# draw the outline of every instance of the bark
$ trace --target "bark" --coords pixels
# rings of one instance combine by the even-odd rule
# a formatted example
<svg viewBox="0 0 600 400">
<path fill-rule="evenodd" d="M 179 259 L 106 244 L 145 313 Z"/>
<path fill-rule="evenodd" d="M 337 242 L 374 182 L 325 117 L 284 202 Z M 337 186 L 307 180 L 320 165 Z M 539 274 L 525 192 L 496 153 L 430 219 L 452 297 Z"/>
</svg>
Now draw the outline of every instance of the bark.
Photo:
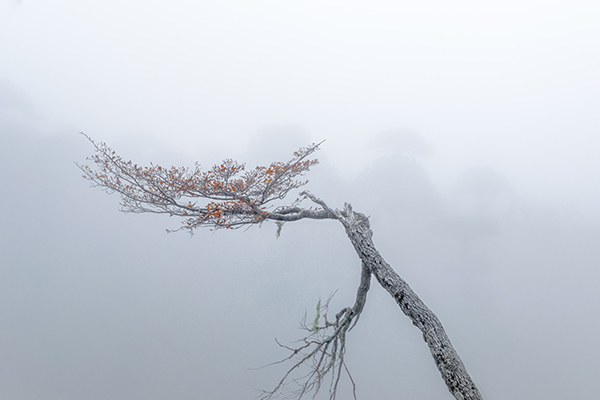
<svg viewBox="0 0 600 400">
<path fill-rule="evenodd" d="M 345 211 L 335 211 L 340 222 L 344 225 L 347 235 L 354 247 L 363 264 L 367 267 L 381 285 L 395 300 L 405 315 L 409 317 L 415 326 L 420 329 L 436 364 L 448 389 L 457 400 L 483 400 L 482 396 L 467 371 L 458 354 L 452 345 L 442 325 L 436 315 L 430 310 L 410 287 L 391 267 L 383 258 L 376 249 L 372 240 L 372 233 L 368 219 L 365 215 L 353 211 L 350 205 L 346 204 Z"/>
<path fill-rule="evenodd" d="M 403 312 L 422 333 L 438 369 L 448 389 L 457 400 L 484 400 L 467 371 L 458 354 L 454 348 L 437 316 L 428 308 L 412 289 L 384 259 L 376 249 L 372 240 L 372 233 L 368 219 L 364 214 L 353 211 L 350 204 L 346 204 L 343 211 L 330 209 L 324 202 L 307 191 L 300 193 L 320 206 L 322 210 L 310 210 L 295 208 L 288 212 L 271 214 L 268 218 L 285 221 L 291 221 L 304 218 L 325 219 L 337 219 L 344 226 L 346 233 L 362 262 L 362 273 L 361 282 L 368 282 L 371 273 L 386 291 L 393 297 Z M 366 293 L 369 287 L 361 285 L 357 294 L 358 316 L 366 299 Z"/>
</svg>

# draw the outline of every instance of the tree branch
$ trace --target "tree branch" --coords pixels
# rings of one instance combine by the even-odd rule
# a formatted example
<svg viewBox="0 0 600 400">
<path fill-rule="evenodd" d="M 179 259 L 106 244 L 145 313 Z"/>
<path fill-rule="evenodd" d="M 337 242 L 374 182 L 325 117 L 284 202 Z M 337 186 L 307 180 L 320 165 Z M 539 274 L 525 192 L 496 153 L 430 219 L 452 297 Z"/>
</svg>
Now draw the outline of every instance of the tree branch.
<svg viewBox="0 0 600 400">
<path fill-rule="evenodd" d="M 323 214 L 310 209 L 305 211 L 296 207 L 286 211 L 269 212 L 271 202 L 282 199 L 292 190 L 304 185 L 308 182 L 297 179 L 319 162 L 315 160 L 308 160 L 309 156 L 316 151 L 321 143 L 299 149 L 288 162 L 274 162 L 267 166 L 260 166 L 245 172 L 245 165 L 228 159 L 206 171 L 201 171 L 197 162 L 194 168 L 167 168 L 157 165 L 143 167 L 123 159 L 104 143 L 97 143 L 88 136 L 82 133 L 94 146 L 95 154 L 87 159 L 96 163 L 96 168 L 77 164 L 84 173 L 85 178 L 110 193 L 117 192 L 121 197 L 122 210 L 127 212 L 142 213 L 146 212 L 167 214 L 184 218 L 182 229 L 192 231 L 200 227 L 208 226 L 214 229 L 233 228 L 260 223 L 266 219 L 285 221 L 292 221 L 307 218 L 324 219 Z M 206 201 L 205 205 L 197 206 L 197 200 Z"/>
<path fill-rule="evenodd" d="M 287 222 L 296 221 L 303 219 L 337 219 L 325 210 L 319 210 L 301 209 L 291 212 L 279 212 L 267 213 L 264 218 L 279 221 L 283 221 Z"/>
<path fill-rule="evenodd" d="M 317 307 L 317 315 L 311 327 L 306 324 L 305 318 L 300 327 L 310 334 L 299 341 L 302 345 L 295 347 L 291 347 L 278 344 L 291 352 L 289 356 L 279 361 L 268 365 L 279 364 L 291 360 L 293 363 L 273 391 L 264 391 L 259 399 L 268 400 L 278 396 L 285 390 L 289 390 L 291 395 L 299 399 L 313 391 L 313 398 L 317 395 L 325 382 L 326 378 L 330 373 L 329 396 L 330 400 L 336 399 L 338 386 L 343 370 L 347 374 L 352 384 L 354 397 L 356 400 L 355 383 L 345 363 L 346 335 L 356 324 L 363 310 L 370 285 L 371 273 L 369 267 L 363 264 L 361 272 L 361 278 L 353 307 L 345 307 L 336 314 L 335 321 L 328 321 L 327 316 L 331 296 L 322 307 L 319 300 Z M 309 372 L 297 378 L 292 378 L 291 374 L 303 366 L 308 366 Z M 292 391 L 285 386 L 291 379 L 298 387 Z M 322 325 L 318 324 L 321 312 L 324 312 Z"/>
</svg>

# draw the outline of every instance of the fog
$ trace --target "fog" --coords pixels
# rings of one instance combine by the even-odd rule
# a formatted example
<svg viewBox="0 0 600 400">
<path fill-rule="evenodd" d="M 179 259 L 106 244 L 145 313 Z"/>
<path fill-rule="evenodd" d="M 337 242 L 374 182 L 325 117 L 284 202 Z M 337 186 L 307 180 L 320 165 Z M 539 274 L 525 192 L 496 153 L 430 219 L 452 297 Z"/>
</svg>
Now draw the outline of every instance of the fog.
<svg viewBox="0 0 600 400">
<path fill-rule="evenodd" d="M 334 291 L 332 310 L 353 304 L 361 263 L 337 221 L 302 221 L 285 224 L 278 239 L 273 223 L 234 231 L 165 232 L 179 227 L 179 221 L 165 216 L 119 213 L 119 198 L 89 187 L 74 162 L 83 163 L 94 150 L 80 130 L 139 164 L 191 165 L 198 160 L 205 168 L 227 157 L 253 165 L 288 159 L 297 148 L 325 139 L 306 187 L 335 209 L 347 202 L 370 217 L 376 248 L 437 315 L 485 399 L 597 399 L 600 261 L 600 4 L 592 1 L 419 2 L 253 1 L 100 2 L 3 0 L 0 10 L 0 398 L 17 400 L 250 399 L 278 384 L 286 365 L 258 368 L 288 355 L 274 340 L 288 345 L 304 336 L 298 323 Z M 359 325 L 349 333 L 346 357 L 361 399 L 451 399 L 419 332 L 374 279 Z M 340 396 L 352 398 L 346 379 Z"/>
</svg>

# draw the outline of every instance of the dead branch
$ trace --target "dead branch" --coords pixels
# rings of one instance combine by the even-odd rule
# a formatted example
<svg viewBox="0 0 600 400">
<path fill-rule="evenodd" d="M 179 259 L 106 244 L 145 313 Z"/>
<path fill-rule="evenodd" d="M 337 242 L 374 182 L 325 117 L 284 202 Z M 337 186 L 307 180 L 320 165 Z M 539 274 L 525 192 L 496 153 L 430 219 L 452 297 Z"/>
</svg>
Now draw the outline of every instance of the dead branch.
<svg viewBox="0 0 600 400">
<path fill-rule="evenodd" d="M 338 385 L 344 371 L 351 382 L 355 400 L 356 398 L 355 383 L 345 362 L 346 340 L 346 335 L 356 324 L 365 305 L 367 293 L 370 287 L 370 281 L 371 273 L 369 268 L 363 263 L 361 274 L 361 278 L 354 305 L 350 307 L 345 307 L 335 315 L 335 319 L 331 321 L 327 318 L 331 296 L 324 305 L 317 304 L 317 315 L 311 327 L 306 324 L 306 317 L 301 324 L 301 329 L 310 333 L 299 341 L 300 345 L 293 347 L 278 344 L 291 352 L 289 356 L 270 365 L 291 361 L 292 365 L 284 375 L 276 387 L 271 391 L 263 391 L 260 400 L 268 400 L 283 395 L 299 399 L 312 392 L 314 398 L 326 383 L 329 374 L 329 400 L 336 400 Z M 308 371 L 294 379 L 291 374 L 307 366 Z M 292 389 L 288 387 L 289 380 L 298 386 Z M 323 313 L 323 323 L 319 325 L 320 313 Z"/>
</svg>

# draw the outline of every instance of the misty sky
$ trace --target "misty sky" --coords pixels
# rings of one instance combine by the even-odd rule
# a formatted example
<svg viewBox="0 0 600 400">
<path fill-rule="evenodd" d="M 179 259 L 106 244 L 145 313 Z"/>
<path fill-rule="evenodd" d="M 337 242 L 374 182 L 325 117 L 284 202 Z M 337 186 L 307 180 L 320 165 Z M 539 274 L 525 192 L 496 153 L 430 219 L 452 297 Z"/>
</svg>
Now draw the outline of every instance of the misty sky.
<svg viewBox="0 0 600 400">
<path fill-rule="evenodd" d="M 90 188 L 73 162 L 84 163 L 93 148 L 78 132 L 83 131 L 135 162 L 208 166 L 229 156 L 253 164 L 287 159 L 298 147 L 326 139 L 307 187 L 334 208 L 349 202 L 371 218 L 375 244 L 386 259 L 438 315 L 485 399 L 592 399 L 597 397 L 600 276 L 600 3 L 596 1 L 411 2 L 301 1 L 72 1 L 0 0 L 0 297 L 0 398 L 15 400 L 249 399 L 277 384 L 282 368 L 254 369 L 285 356 L 273 339 L 289 344 L 302 336 L 298 322 L 323 298 L 338 290 L 331 306 L 336 309 L 352 304 L 361 266 L 341 226 L 333 221 L 305 221 L 285 225 L 278 240 L 273 223 L 234 232 L 165 233 L 179 222 L 162 216 L 119 213 L 118 198 Z M 349 334 L 348 363 L 362 399 L 450 399 L 420 334 L 375 281 L 358 327 Z"/>
</svg>

